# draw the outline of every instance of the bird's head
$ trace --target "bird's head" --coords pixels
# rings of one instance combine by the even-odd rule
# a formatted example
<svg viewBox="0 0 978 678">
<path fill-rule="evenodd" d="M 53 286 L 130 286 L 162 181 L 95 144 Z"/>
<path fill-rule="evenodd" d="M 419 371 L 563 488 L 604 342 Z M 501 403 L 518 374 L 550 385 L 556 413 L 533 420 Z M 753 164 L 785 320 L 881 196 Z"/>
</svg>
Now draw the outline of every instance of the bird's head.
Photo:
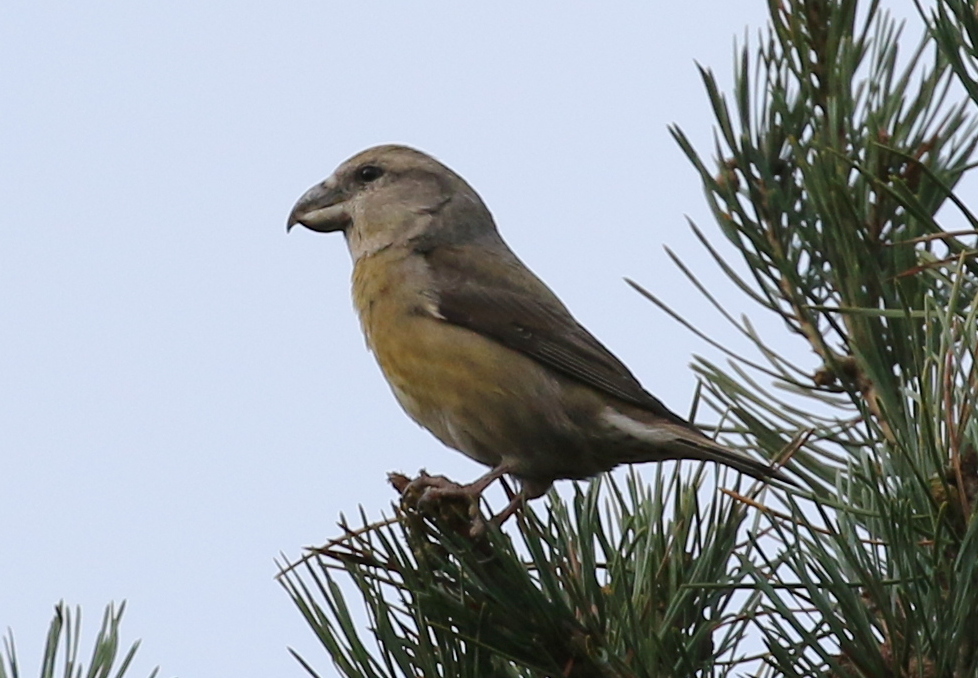
<svg viewBox="0 0 978 678">
<path fill-rule="evenodd" d="M 332 175 L 302 194 L 288 218 L 287 230 L 298 224 L 319 232 L 343 231 L 355 260 L 389 247 L 427 241 L 435 243 L 463 243 L 486 237 L 497 237 L 491 216 L 476 192 L 456 173 L 430 156 L 406 146 L 384 145 L 365 150 L 341 164 Z"/>
</svg>

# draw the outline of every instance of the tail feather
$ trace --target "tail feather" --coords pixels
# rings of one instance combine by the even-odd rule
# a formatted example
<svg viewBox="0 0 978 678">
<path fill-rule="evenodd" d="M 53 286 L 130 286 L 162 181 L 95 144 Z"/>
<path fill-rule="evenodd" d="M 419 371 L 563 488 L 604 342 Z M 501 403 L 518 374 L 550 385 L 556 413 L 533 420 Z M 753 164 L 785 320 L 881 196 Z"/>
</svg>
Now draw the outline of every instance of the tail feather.
<svg viewBox="0 0 978 678">
<path fill-rule="evenodd" d="M 701 440 L 691 437 L 676 439 L 677 458 L 691 458 L 712 461 L 728 466 L 736 470 L 761 480 L 775 479 L 794 484 L 780 469 L 769 464 L 752 458 L 741 452 L 730 449 L 704 436 Z"/>
<path fill-rule="evenodd" d="M 719 463 L 761 480 L 775 479 L 794 484 L 780 469 L 722 445 L 709 438 L 691 426 L 681 426 L 672 422 L 658 421 L 654 423 L 638 420 L 610 408 L 605 413 L 604 420 L 632 440 L 626 446 L 629 456 L 628 463 L 689 458 Z"/>
</svg>

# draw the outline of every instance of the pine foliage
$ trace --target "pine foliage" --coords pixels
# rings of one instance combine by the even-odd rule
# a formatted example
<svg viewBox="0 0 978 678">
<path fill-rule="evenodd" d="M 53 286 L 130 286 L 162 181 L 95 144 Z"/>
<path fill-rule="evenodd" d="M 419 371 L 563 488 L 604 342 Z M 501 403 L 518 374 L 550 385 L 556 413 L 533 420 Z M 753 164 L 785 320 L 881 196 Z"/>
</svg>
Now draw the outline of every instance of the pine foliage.
<svg viewBox="0 0 978 678">
<path fill-rule="evenodd" d="M 126 605 L 109 605 L 104 612 L 101 626 L 95 638 L 91 656 L 87 666 L 80 656 L 81 638 L 81 612 L 77 608 L 74 612 L 62 602 L 55 607 L 55 613 L 48 631 L 41 662 L 40 673 L 41 678 L 52 678 L 59 676 L 72 678 L 124 678 L 139 647 L 139 641 L 133 643 L 120 657 L 120 623 Z M 12 631 L 3 638 L 3 651 L 0 655 L 0 678 L 19 678 L 22 674 L 18 660 Z M 154 669 L 148 678 L 156 678 L 159 669 Z"/>
</svg>

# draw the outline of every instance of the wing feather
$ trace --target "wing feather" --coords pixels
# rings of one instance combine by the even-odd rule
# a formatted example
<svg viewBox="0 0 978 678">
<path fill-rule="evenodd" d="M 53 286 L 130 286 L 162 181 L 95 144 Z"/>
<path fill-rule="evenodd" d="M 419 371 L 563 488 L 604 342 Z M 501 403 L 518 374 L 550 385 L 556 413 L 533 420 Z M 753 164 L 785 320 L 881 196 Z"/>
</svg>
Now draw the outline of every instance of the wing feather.
<svg viewBox="0 0 978 678">
<path fill-rule="evenodd" d="M 485 247 L 475 248 L 463 245 L 440 245 L 419 251 L 426 257 L 435 283 L 439 312 L 447 321 L 483 334 L 575 380 L 692 430 L 697 430 L 644 389 L 628 368 L 576 320 L 547 286 L 534 275 L 510 252 Z"/>
</svg>

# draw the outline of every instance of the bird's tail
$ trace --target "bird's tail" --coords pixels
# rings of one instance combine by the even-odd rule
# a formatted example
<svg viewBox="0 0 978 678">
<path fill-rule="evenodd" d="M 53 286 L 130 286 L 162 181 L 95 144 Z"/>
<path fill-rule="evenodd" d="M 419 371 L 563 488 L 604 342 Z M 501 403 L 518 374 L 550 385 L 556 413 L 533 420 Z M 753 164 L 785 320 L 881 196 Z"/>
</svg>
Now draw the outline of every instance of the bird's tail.
<svg viewBox="0 0 978 678">
<path fill-rule="evenodd" d="M 616 411 L 605 412 L 605 421 L 613 426 L 620 434 L 624 434 L 627 461 L 631 463 L 686 458 L 717 462 L 761 480 L 776 479 L 795 485 L 780 469 L 769 464 L 752 458 L 743 453 L 729 448 L 707 437 L 690 425 L 682 425 L 672 422 L 639 420 Z"/>
<path fill-rule="evenodd" d="M 677 439 L 674 444 L 676 451 L 676 458 L 690 458 L 716 462 L 730 467 L 740 472 L 761 480 L 775 479 L 794 484 L 779 468 L 752 458 L 742 452 L 731 449 L 718 443 L 707 437 L 698 435 L 694 432 L 690 432 L 690 436 Z"/>
</svg>

